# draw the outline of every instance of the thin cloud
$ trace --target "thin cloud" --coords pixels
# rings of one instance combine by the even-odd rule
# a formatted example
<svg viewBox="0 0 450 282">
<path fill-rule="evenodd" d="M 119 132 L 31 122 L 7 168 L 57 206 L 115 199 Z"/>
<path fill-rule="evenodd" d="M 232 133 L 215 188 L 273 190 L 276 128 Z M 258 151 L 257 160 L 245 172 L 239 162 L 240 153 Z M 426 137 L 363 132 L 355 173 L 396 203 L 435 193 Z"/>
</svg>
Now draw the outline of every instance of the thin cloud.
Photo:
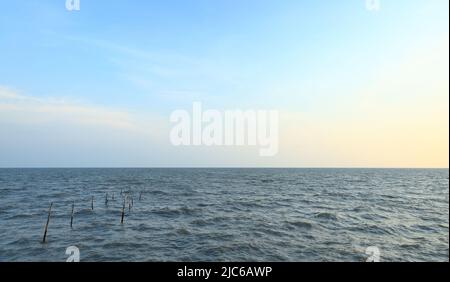
<svg viewBox="0 0 450 282">
<path fill-rule="evenodd" d="M 40 98 L 21 94 L 11 89 L 4 87 L 0 87 L 0 104 L 2 121 L 26 123 L 61 122 L 67 122 L 81 124 L 97 125 L 106 126 L 118 129 L 132 131 L 137 131 L 142 130 L 139 125 L 137 120 L 129 113 L 125 111 L 103 107 L 82 104 L 62 99 L 48 98 Z"/>
</svg>

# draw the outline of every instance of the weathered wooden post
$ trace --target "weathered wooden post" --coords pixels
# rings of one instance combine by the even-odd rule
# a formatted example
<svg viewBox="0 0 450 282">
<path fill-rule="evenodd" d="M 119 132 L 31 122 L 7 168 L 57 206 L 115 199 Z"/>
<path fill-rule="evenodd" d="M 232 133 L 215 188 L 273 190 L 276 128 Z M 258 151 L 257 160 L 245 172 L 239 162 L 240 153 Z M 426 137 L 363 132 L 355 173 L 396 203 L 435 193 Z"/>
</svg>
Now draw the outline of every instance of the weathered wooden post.
<svg viewBox="0 0 450 282">
<path fill-rule="evenodd" d="M 74 212 L 74 208 L 75 204 L 73 202 L 72 207 L 71 216 L 70 227 L 73 228 L 73 222 Z"/>
<path fill-rule="evenodd" d="M 125 198 L 123 201 L 123 206 L 121 216 L 121 223 L 122 225 L 124 220 L 125 206 Z"/>
<path fill-rule="evenodd" d="M 42 243 L 46 243 L 46 238 L 47 236 L 49 221 L 50 223 L 51 211 L 53 203 L 51 203 L 48 213 L 48 216 L 47 221 L 45 227 L 43 239 Z"/>
</svg>

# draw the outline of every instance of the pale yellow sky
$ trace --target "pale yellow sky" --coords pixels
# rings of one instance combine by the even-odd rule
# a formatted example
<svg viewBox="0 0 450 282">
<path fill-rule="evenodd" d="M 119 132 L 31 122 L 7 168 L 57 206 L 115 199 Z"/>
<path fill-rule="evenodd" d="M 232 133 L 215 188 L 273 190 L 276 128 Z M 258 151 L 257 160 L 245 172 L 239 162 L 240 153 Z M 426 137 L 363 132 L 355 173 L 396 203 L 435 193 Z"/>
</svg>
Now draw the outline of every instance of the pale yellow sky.
<svg viewBox="0 0 450 282">
<path fill-rule="evenodd" d="M 407 54 L 401 61 L 391 62 L 390 68 L 381 70 L 377 80 L 354 93 L 350 98 L 340 101 L 339 108 L 327 107 L 328 115 L 287 113 L 283 122 L 289 127 L 284 131 L 281 143 L 285 156 L 293 162 L 300 158 L 307 166 L 315 163 L 319 166 L 408 167 L 449 167 L 449 52 L 448 35 L 438 40 L 429 44 L 429 48 L 416 50 Z"/>
</svg>

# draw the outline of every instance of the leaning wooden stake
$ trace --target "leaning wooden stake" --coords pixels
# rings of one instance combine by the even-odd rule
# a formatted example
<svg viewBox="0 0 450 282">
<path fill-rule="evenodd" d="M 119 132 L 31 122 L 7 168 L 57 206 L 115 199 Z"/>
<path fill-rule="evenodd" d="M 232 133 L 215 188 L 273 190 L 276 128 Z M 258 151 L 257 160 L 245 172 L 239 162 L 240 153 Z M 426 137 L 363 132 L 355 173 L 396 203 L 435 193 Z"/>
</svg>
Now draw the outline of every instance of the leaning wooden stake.
<svg viewBox="0 0 450 282">
<path fill-rule="evenodd" d="M 108 203 L 108 193 L 106 193 L 105 200 L 105 204 L 107 207 Z"/>
<path fill-rule="evenodd" d="M 70 227 L 72 228 L 73 227 L 73 223 L 74 211 L 74 206 L 75 206 L 73 202 L 72 207 L 71 216 Z"/>
<path fill-rule="evenodd" d="M 91 210 L 94 210 L 94 196 L 92 196 L 91 205 Z"/>
<path fill-rule="evenodd" d="M 45 226 L 45 229 L 42 243 L 45 243 L 46 241 L 47 234 L 48 230 L 48 226 L 50 221 L 51 211 L 53 203 L 51 203 L 48 213 L 48 217 L 47 222 Z"/>
<path fill-rule="evenodd" d="M 125 198 L 123 201 L 123 206 L 121 216 L 121 223 L 122 225 L 124 220 L 125 206 Z"/>
</svg>

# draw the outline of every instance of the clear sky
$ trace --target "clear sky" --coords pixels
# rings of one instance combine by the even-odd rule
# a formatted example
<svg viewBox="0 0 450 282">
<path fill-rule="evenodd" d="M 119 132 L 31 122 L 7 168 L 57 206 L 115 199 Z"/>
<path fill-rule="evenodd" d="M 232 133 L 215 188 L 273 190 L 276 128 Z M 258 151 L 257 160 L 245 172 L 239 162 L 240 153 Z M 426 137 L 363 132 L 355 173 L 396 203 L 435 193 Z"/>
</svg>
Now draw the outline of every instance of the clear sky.
<svg viewBox="0 0 450 282">
<path fill-rule="evenodd" d="M 365 0 L 280 0 L 173 0 L 155 1 L 81 0 L 81 10 L 69 12 L 65 8 L 65 0 L 15 1 L 2 0 L 0 14 L 0 167 L 70 167 L 233 166 L 304 167 L 448 167 L 449 153 L 449 0 L 380 0 L 380 11 L 367 10 Z M 191 109 L 193 101 L 201 101 L 206 108 L 223 109 L 274 109 L 280 111 L 280 154 L 271 158 L 259 158 L 257 148 L 173 147 L 169 141 L 169 114 L 176 109 Z"/>
</svg>

